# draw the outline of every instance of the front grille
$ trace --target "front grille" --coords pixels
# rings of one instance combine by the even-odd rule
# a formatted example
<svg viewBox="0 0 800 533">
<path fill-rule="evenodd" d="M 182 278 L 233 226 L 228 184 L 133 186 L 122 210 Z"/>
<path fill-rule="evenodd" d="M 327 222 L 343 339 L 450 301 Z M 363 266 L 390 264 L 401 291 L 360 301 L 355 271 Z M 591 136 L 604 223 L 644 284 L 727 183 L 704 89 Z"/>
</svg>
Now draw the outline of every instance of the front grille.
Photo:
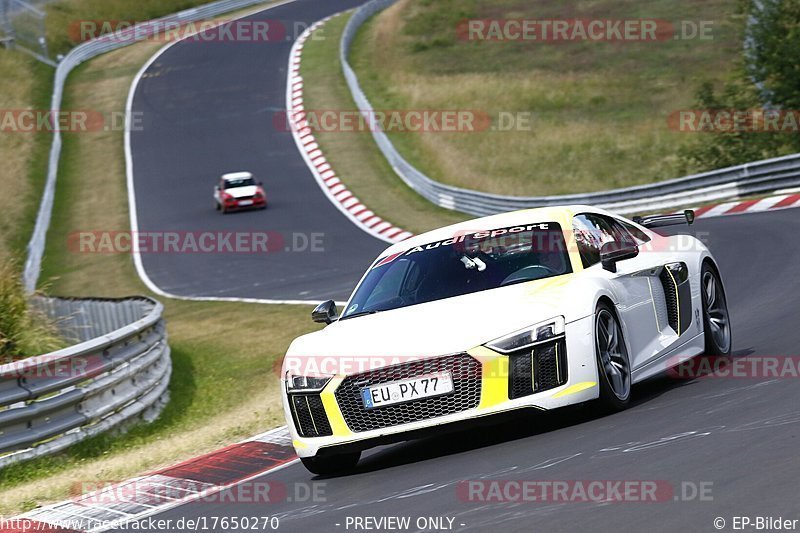
<svg viewBox="0 0 800 533">
<path fill-rule="evenodd" d="M 335 392 L 335 396 L 346 423 L 352 431 L 359 432 L 378 429 L 438 417 L 463 411 L 474 408 L 479 404 L 481 391 L 481 363 L 465 353 L 437 358 L 411 362 L 352 375 L 345 378 Z M 450 372 L 452 376 L 454 391 L 446 395 L 409 401 L 406 403 L 368 409 L 364 408 L 360 390 L 369 386 L 407 379 L 437 372 Z"/>
<path fill-rule="evenodd" d="M 292 394 L 289 397 L 294 424 L 299 434 L 304 437 L 316 437 L 332 435 L 332 431 L 321 399 L 319 394 Z"/>
<path fill-rule="evenodd" d="M 561 338 L 509 354 L 509 386 L 508 393 L 509 399 L 513 399 L 526 396 L 563 385 L 567 380 L 567 365 L 565 340 Z"/>
</svg>

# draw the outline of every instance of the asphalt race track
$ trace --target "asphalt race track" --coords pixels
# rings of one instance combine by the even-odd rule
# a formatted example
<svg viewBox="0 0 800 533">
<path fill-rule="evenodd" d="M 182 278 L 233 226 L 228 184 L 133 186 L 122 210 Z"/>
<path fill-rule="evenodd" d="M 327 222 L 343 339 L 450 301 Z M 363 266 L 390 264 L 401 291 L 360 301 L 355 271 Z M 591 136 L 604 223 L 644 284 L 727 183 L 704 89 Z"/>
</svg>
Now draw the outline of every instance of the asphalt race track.
<svg viewBox="0 0 800 533">
<path fill-rule="evenodd" d="M 634 407 L 612 416 L 600 416 L 590 408 L 580 407 L 522 418 L 490 428 L 379 448 L 365 453 L 356 473 L 341 478 L 315 479 L 298 463 L 259 478 L 285 484 L 289 494 L 312 481 L 322 484 L 325 501 L 264 504 L 241 503 L 229 504 L 223 494 L 213 502 L 192 502 L 154 517 L 161 518 L 268 515 L 281 517 L 280 531 L 344 531 L 348 516 L 411 516 L 454 517 L 454 530 L 486 531 L 496 526 L 504 531 L 715 531 L 712 521 L 722 516 L 730 526 L 733 515 L 796 517 L 797 478 L 800 472 L 797 449 L 800 432 L 800 390 L 795 379 L 704 378 L 681 380 L 666 376 L 633 387 Z M 800 248 L 793 244 L 800 229 L 800 211 L 791 210 L 699 220 L 690 230 L 708 243 L 720 263 L 731 312 L 735 356 L 797 356 L 800 343 L 797 302 L 800 297 L 800 284 L 796 281 Z M 458 481 L 473 480 L 666 480 L 685 501 L 601 503 L 486 503 L 461 501 L 457 494 Z M 701 501 L 692 491 L 700 487 L 710 488 L 712 501 Z"/>
<path fill-rule="evenodd" d="M 721 517 L 730 531 L 734 515 L 796 518 L 800 413 L 800 390 L 795 379 L 673 378 L 665 375 L 634 387 L 632 408 L 606 417 L 585 406 L 520 418 L 497 426 L 369 450 L 353 475 L 331 479 L 314 478 L 298 463 L 256 479 L 285 484 L 290 495 L 312 482 L 322 491 L 316 501 L 285 501 L 259 506 L 220 495 L 213 501 L 192 502 L 157 515 L 153 519 L 279 516 L 281 531 L 347 531 L 348 516 L 410 516 L 412 526 L 417 517 L 452 518 L 454 531 L 542 531 L 715 531 L 714 518 Z M 272 113 L 283 108 L 285 72 L 290 43 L 178 44 L 154 63 L 138 87 L 133 110 L 145 112 L 145 129 L 132 137 L 140 230 L 271 230 L 282 234 L 323 232 L 326 251 L 258 255 L 144 254 L 147 274 L 164 290 L 181 295 L 319 299 L 345 297 L 367 262 L 385 245 L 355 227 L 326 200 L 301 159 L 290 135 L 272 128 Z M 800 356 L 800 284 L 798 280 L 800 210 L 789 210 L 706 219 L 678 231 L 694 233 L 709 245 L 720 263 L 732 319 L 735 356 Z M 529 502 L 497 503 L 463 501 L 456 490 L 460 481 L 481 480 L 663 480 L 675 490 L 665 501 L 646 503 Z M 220 172 L 250 169 L 263 179 L 272 202 L 267 211 L 221 216 L 212 209 L 211 188 Z M 360 1 L 301 0 L 269 11 L 269 19 L 315 21 Z M 701 486 L 708 491 L 702 498 L 695 492 Z"/>
<path fill-rule="evenodd" d="M 133 116 L 141 117 L 141 128 L 130 133 L 139 232 L 267 232 L 272 253 L 236 253 L 188 253 L 142 253 L 143 266 L 153 282 L 164 291 L 183 296 L 237 297 L 292 300 L 345 299 L 368 263 L 388 245 L 357 228 L 325 197 L 299 154 L 291 134 L 275 125 L 276 114 L 285 110 L 288 57 L 295 34 L 294 22 L 310 23 L 359 4 L 364 0 L 299 0 L 247 18 L 254 20 L 278 20 L 284 22 L 288 39 L 277 42 L 180 42 L 163 53 L 142 76 L 133 98 Z M 269 202 L 267 210 L 233 213 L 224 216 L 214 210 L 212 191 L 222 173 L 249 169 L 264 183 Z"/>
</svg>

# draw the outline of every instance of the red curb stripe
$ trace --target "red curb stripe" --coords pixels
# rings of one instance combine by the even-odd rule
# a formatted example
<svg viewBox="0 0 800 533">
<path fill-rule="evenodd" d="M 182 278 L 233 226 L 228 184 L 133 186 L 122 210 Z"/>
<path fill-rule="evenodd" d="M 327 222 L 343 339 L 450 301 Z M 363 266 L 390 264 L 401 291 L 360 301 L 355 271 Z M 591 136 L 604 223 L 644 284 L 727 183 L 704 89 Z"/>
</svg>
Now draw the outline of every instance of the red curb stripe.
<svg viewBox="0 0 800 533">
<path fill-rule="evenodd" d="M 157 474 L 217 485 L 228 485 L 289 462 L 295 459 L 294 451 L 289 447 L 276 444 L 256 441 L 252 441 L 234 445 L 198 458 L 157 472 Z"/>
<path fill-rule="evenodd" d="M 798 194 L 794 194 L 782 200 L 771 207 L 771 209 L 791 206 L 799 201 L 800 201 L 800 193 Z"/>
<path fill-rule="evenodd" d="M 335 195 L 338 201 L 341 203 L 350 198 L 353 196 L 351 192 L 345 189 L 346 190 L 341 191 Z"/>
<path fill-rule="evenodd" d="M 717 205 L 719 204 L 714 204 L 716 205 L 710 205 L 704 206 L 694 210 L 695 212 L 695 217 L 699 217 L 701 216 L 712 209 Z"/>
<path fill-rule="evenodd" d="M 751 207 L 762 200 L 760 199 L 753 199 L 755 200 L 750 200 L 742 202 L 730 209 L 724 213 L 727 214 L 740 213 L 746 211 Z"/>
<path fill-rule="evenodd" d="M 392 238 L 393 237 L 403 231 L 402 230 L 402 229 L 395 227 L 391 227 L 387 230 L 384 230 L 381 234 L 388 238 Z"/>
</svg>

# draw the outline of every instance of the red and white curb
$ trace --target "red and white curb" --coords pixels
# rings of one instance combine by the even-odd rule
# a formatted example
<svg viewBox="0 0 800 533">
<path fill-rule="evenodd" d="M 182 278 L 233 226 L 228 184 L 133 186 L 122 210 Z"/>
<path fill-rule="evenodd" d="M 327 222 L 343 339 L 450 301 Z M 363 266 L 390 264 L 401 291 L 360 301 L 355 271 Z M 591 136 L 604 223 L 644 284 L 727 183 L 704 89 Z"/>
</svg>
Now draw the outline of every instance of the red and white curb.
<svg viewBox="0 0 800 533">
<path fill-rule="evenodd" d="M 33 510 L 3 522 L 0 533 L 61 532 L 98 532 L 120 527 L 196 500 L 212 502 L 221 501 L 234 503 L 243 500 L 258 504 L 281 501 L 285 494 L 280 485 L 270 486 L 267 482 L 262 486 L 226 496 L 216 496 L 221 492 L 268 473 L 285 467 L 297 461 L 288 430 L 285 426 L 222 449 L 146 475 L 116 483 L 100 483 L 93 479 L 82 485 L 92 487 L 93 482 L 103 487 L 84 494 L 84 486 L 77 484 L 77 494 L 69 500 Z"/>
<path fill-rule="evenodd" d="M 746 200 L 737 200 L 723 203 L 707 205 L 694 209 L 696 218 L 708 218 L 738 214 L 760 212 L 795 207 L 800 207 L 800 193 L 790 193 L 756 199 Z"/>
<path fill-rule="evenodd" d="M 398 227 L 383 219 L 367 208 L 346 186 L 335 173 L 320 147 L 306 118 L 303 94 L 303 80 L 299 73 L 304 44 L 313 32 L 332 17 L 328 17 L 311 25 L 295 42 L 290 53 L 287 87 L 287 98 L 286 107 L 289 126 L 299 150 L 309 168 L 323 191 L 335 206 L 360 228 L 374 236 L 391 244 L 410 238 L 413 234 Z"/>
</svg>

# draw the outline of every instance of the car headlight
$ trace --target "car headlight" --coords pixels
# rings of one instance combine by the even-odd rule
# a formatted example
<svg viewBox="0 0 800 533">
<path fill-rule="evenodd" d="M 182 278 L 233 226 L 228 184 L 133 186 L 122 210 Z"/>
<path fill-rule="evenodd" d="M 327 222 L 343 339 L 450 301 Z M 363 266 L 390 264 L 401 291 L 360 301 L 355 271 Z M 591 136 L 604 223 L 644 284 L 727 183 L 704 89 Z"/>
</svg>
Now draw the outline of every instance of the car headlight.
<svg viewBox="0 0 800 533">
<path fill-rule="evenodd" d="M 494 340 L 485 345 L 490 348 L 504 354 L 530 347 L 535 345 L 563 335 L 565 330 L 565 320 L 563 316 L 559 316 L 533 325 L 509 334 Z"/>
<path fill-rule="evenodd" d="M 294 375 L 287 372 L 286 377 L 286 384 L 287 392 L 291 393 L 298 392 L 318 392 L 322 390 L 333 377 L 333 375 L 322 375 L 312 376 Z"/>
</svg>

